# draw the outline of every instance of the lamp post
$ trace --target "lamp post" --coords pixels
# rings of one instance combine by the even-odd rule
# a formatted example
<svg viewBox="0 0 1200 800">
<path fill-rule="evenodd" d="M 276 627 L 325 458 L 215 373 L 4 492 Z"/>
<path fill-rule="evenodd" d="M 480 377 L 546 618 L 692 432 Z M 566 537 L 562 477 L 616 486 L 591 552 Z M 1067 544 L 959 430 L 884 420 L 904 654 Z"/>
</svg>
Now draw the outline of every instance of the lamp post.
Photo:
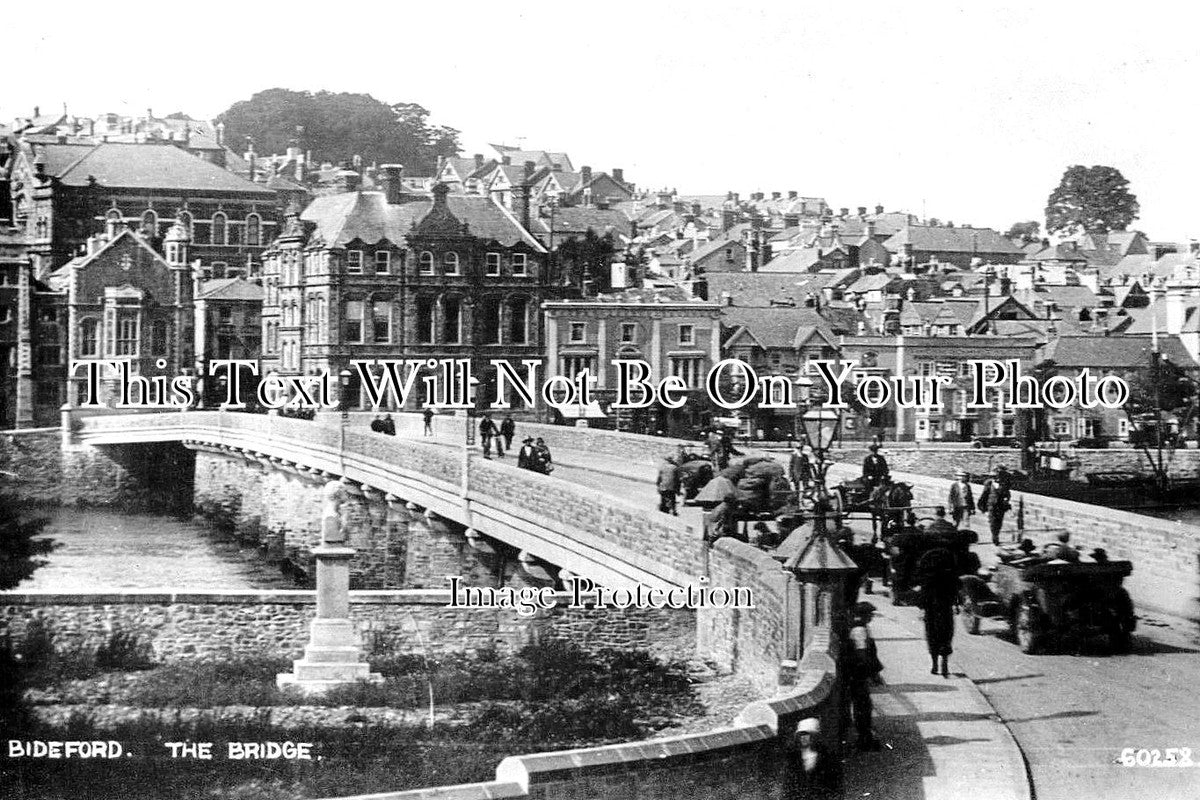
<svg viewBox="0 0 1200 800">
<path fill-rule="evenodd" d="M 347 369 L 342 369 L 339 373 L 339 384 L 340 388 L 339 395 L 340 424 L 339 449 L 339 457 L 343 476 L 345 476 L 345 441 L 349 407 L 348 388 L 352 373 Z"/>
</svg>

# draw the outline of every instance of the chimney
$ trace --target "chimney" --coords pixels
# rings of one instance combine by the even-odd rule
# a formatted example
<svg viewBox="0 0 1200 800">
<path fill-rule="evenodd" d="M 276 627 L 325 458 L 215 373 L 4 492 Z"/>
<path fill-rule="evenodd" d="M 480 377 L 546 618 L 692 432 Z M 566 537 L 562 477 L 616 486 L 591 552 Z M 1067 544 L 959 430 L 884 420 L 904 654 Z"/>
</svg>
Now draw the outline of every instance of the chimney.
<svg viewBox="0 0 1200 800">
<path fill-rule="evenodd" d="M 511 165 L 511 156 L 507 155 L 503 155 L 501 161 L 502 165 Z"/>
<path fill-rule="evenodd" d="M 694 217 L 699 218 L 702 214 L 702 207 L 700 203 L 693 203 L 691 206 L 691 212 Z"/>
<path fill-rule="evenodd" d="M 876 224 L 874 220 L 867 220 L 865 223 L 865 236 L 869 238 L 874 238 L 876 231 Z"/>
<path fill-rule="evenodd" d="M 843 219 L 849 216 L 849 207 L 843 207 L 839 209 L 840 213 L 839 212 L 839 217 L 843 218 Z"/>
<path fill-rule="evenodd" d="M 525 182 L 529 182 L 534 173 L 536 166 L 535 162 L 528 160 L 524 162 L 523 169 L 523 178 Z"/>
<path fill-rule="evenodd" d="M 591 181 L 592 177 L 592 171 L 590 166 L 583 166 L 580 171 L 581 177 L 581 185 L 585 185 Z"/>
<path fill-rule="evenodd" d="M 686 213 L 686 203 L 681 200 L 675 200 L 672 204 L 672 208 L 674 213 L 682 215 L 682 214 Z"/>
<path fill-rule="evenodd" d="M 798 199 L 798 191 L 794 190 L 789 190 L 787 194 L 787 199 L 792 200 Z"/>
<path fill-rule="evenodd" d="M 215 129 L 217 145 L 224 146 L 225 140 L 225 126 L 224 122 L 218 122 Z"/>
<path fill-rule="evenodd" d="M 794 212 L 790 212 L 783 215 L 783 225 L 785 229 L 790 228 L 799 227 L 801 218 L 800 214 Z"/>
<path fill-rule="evenodd" d="M 337 173 L 336 180 L 336 184 L 339 192 L 344 193 L 354 192 L 359 190 L 361 185 L 361 177 L 359 173 L 352 169 L 342 169 Z"/>
<path fill-rule="evenodd" d="M 867 208 L 865 207 L 857 207 L 857 215 L 861 218 L 866 217 Z"/>
<path fill-rule="evenodd" d="M 722 212 L 722 231 L 729 231 L 735 224 L 735 212 L 731 209 L 724 209 Z"/>
<path fill-rule="evenodd" d="M 875 209 L 875 215 L 882 215 L 884 212 L 884 206 L 876 204 Z"/>
<path fill-rule="evenodd" d="M 482 168 L 484 164 L 484 155 L 477 153 L 473 155 L 475 165 L 475 169 L 477 170 Z"/>
<path fill-rule="evenodd" d="M 619 183 L 624 183 L 624 179 L 623 168 L 613 168 L 611 171 L 611 175 L 614 180 Z"/>
<path fill-rule="evenodd" d="M 33 109 L 33 116 L 35 119 L 40 116 L 40 107 L 41 106 L 35 105 Z"/>
<path fill-rule="evenodd" d="M 513 212 L 523 228 L 531 233 L 531 220 L 530 203 L 531 187 L 526 183 L 512 187 L 512 194 Z"/>
<path fill-rule="evenodd" d="M 385 164 L 381 166 L 383 190 L 388 204 L 395 205 L 403 202 L 403 164 Z"/>
<path fill-rule="evenodd" d="M 776 191 L 772 191 L 772 200 L 780 200 L 782 196 L 781 192 Z"/>
<path fill-rule="evenodd" d="M 1185 293 L 1180 287 L 1172 286 L 1167 289 L 1165 298 L 1166 302 L 1166 334 L 1177 335 L 1182 331 L 1186 315 L 1185 300 Z"/>
</svg>

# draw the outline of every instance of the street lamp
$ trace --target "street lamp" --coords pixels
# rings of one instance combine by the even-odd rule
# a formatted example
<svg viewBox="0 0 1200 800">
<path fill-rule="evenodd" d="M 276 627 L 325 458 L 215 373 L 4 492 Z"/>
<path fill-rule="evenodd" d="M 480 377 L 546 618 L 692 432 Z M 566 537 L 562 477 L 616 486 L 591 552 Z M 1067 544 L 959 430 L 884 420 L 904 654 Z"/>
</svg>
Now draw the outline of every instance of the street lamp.
<svg viewBox="0 0 1200 800">
<path fill-rule="evenodd" d="M 342 474 L 345 478 L 345 441 L 349 407 L 348 388 L 352 374 L 348 369 L 344 369 L 339 372 L 339 378 L 340 440 L 339 453 Z"/>
</svg>

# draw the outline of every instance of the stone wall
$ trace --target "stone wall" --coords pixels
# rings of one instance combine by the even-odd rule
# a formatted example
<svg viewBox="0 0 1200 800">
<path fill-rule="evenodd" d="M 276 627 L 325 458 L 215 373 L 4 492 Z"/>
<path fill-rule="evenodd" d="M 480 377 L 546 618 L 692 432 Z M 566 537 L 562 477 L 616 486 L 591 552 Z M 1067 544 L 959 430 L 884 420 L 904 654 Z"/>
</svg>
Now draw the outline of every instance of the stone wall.
<svg viewBox="0 0 1200 800">
<path fill-rule="evenodd" d="M 114 627 L 146 638 L 161 660 L 248 656 L 299 656 L 309 639 L 309 624 L 315 615 L 315 593 L 301 590 L 246 591 L 199 593 L 130 592 L 106 594 L 0 593 L 0 627 L 19 641 L 31 620 L 39 617 L 52 629 L 58 646 L 79 645 L 94 647 L 107 640 Z M 365 643 L 385 644 L 393 653 L 433 654 L 494 649 L 508 653 L 543 638 L 567 638 L 587 649 L 644 649 L 667 659 L 689 659 L 695 656 L 695 622 L 693 612 L 683 610 L 570 608 L 570 595 L 557 593 L 557 607 L 526 618 L 509 609 L 451 608 L 447 591 L 354 592 L 351 596 L 352 613 Z"/>
<path fill-rule="evenodd" d="M 11 492 L 24 501 L 39 504 L 59 504 L 63 487 L 63 473 L 61 459 L 61 434 L 58 428 L 6 430 L 0 436 L 0 469 L 9 474 L 0 477 L 0 489 Z"/>
</svg>

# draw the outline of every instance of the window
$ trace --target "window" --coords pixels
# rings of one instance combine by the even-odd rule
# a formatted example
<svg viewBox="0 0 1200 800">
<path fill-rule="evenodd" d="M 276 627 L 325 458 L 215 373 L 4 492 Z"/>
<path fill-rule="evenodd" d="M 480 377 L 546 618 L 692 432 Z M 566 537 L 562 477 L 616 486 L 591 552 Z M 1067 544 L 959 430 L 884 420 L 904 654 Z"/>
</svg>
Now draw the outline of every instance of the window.
<svg viewBox="0 0 1200 800">
<path fill-rule="evenodd" d="M 344 338 L 347 343 L 361 343 L 363 339 L 363 326 L 364 302 L 360 300 L 349 300 L 346 304 L 346 312 L 344 326 Z"/>
<path fill-rule="evenodd" d="M 937 374 L 936 366 L 935 362 L 927 361 L 922 361 L 917 364 L 917 371 L 918 375 L 924 378 L 932 377 Z"/>
<path fill-rule="evenodd" d="M 84 357 L 99 356 L 98 325 L 98 321 L 93 318 L 86 318 L 80 322 L 80 355 Z"/>
<path fill-rule="evenodd" d="M 481 344 L 500 344 L 500 339 L 502 306 L 499 300 L 495 298 L 485 298 L 480 306 L 481 320 Z"/>
<path fill-rule="evenodd" d="M 256 214 L 249 214 L 246 219 L 246 226 L 245 243 L 250 246 L 261 246 L 261 218 Z"/>
<path fill-rule="evenodd" d="M 177 216 L 177 220 L 185 232 L 188 238 L 189 239 L 193 238 L 193 218 L 189 211 L 180 211 Z"/>
<path fill-rule="evenodd" d="M 57 321 L 57 315 L 53 309 L 47 309 L 41 312 L 41 319 L 38 329 L 37 363 L 48 365 L 56 365 L 60 363 L 61 352 L 59 327 Z"/>
<path fill-rule="evenodd" d="M 571 322 L 569 330 L 569 343 L 583 343 L 585 340 L 586 324 L 582 322 Z"/>
<path fill-rule="evenodd" d="M 527 275 L 527 255 L 520 253 L 516 253 L 512 255 L 512 275 L 519 277 L 523 277 Z"/>
<path fill-rule="evenodd" d="M 375 300 L 372 306 L 372 319 L 373 341 L 377 343 L 389 343 L 391 336 L 391 302 L 386 300 Z"/>
<path fill-rule="evenodd" d="M 390 259 L 391 253 L 387 250 L 377 250 L 374 255 L 375 270 L 376 274 L 386 274 L 390 272 Z"/>
<path fill-rule="evenodd" d="M 528 335 L 527 302 L 524 298 L 514 298 L 509 301 L 509 341 L 514 344 L 526 344 Z"/>
<path fill-rule="evenodd" d="M 346 271 L 350 274 L 361 274 L 363 270 L 363 251 L 359 250 L 348 250 L 346 254 Z"/>
<path fill-rule="evenodd" d="M 141 220 L 141 227 L 143 235 L 148 238 L 156 238 L 158 235 L 158 221 L 156 213 L 152 210 L 148 210 L 143 213 Z"/>
<path fill-rule="evenodd" d="M 734 261 L 733 250 L 732 246 L 725 249 L 725 259 L 727 263 L 731 263 Z"/>
<path fill-rule="evenodd" d="M 221 306 L 218 310 L 218 316 L 220 324 L 231 324 L 233 320 L 233 310 L 231 306 L 225 305 L 227 306 Z"/>
<path fill-rule="evenodd" d="M 443 332 L 442 341 L 446 343 L 455 344 L 461 342 L 461 301 L 457 298 L 444 298 L 443 307 L 442 328 Z"/>
<path fill-rule="evenodd" d="M 562 374 L 572 379 L 581 372 L 587 371 L 592 375 L 596 374 L 593 369 L 594 363 L 594 359 L 590 356 L 567 356 L 563 358 L 563 367 Z"/>
<path fill-rule="evenodd" d="M 637 324 L 635 323 L 621 323 L 621 343 L 636 343 Z"/>
<path fill-rule="evenodd" d="M 1125 439 L 1129 433 L 1129 420 L 1123 417 L 1117 419 L 1118 427 L 1118 436 Z"/>
<path fill-rule="evenodd" d="M 211 222 L 210 239 L 210 243 L 214 245 L 225 245 L 227 242 L 227 219 L 224 213 L 218 212 L 214 214 Z"/>
<path fill-rule="evenodd" d="M 420 254 L 419 261 L 419 273 L 425 275 L 432 275 L 434 272 L 434 261 L 432 253 L 425 251 Z"/>
<path fill-rule="evenodd" d="M 696 388 L 699 384 L 699 373 L 700 359 L 696 358 L 671 358 L 671 374 L 682 379 L 683 383 L 689 388 Z"/>
<path fill-rule="evenodd" d="M 116 345 L 116 356 L 137 356 L 139 352 L 138 342 L 139 334 L 139 321 L 136 312 L 125 311 L 120 313 L 117 322 Z"/>
<path fill-rule="evenodd" d="M 157 320 L 153 322 L 151 332 L 151 355 L 166 355 L 168 350 L 167 344 L 168 336 L 168 323 L 164 320 Z"/>
<path fill-rule="evenodd" d="M 453 252 L 448 252 L 443 255 L 444 274 L 449 275 L 459 275 L 459 257 L 457 253 Z"/>
<path fill-rule="evenodd" d="M 695 346 L 695 333 L 694 326 L 690 324 L 681 324 L 679 327 L 679 346 Z"/>
<path fill-rule="evenodd" d="M 227 276 L 228 266 L 225 262 L 213 262 L 210 268 L 212 278 L 224 278 Z"/>
<path fill-rule="evenodd" d="M 241 242 L 241 237 L 243 226 L 237 224 L 227 225 L 227 243 L 230 245 L 239 245 Z"/>
<path fill-rule="evenodd" d="M 416 341 L 423 343 L 432 343 L 434 339 L 434 302 L 432 298 L 422 297 L 417 299 L 416 308 Z"/>
<path fill-rule="evenodd" d="M 501 273 L 501 254 L 490 252 L 486 254 L 486 270 L 485 274 L 488 276 L 499 276 Z"/>
</svg>

